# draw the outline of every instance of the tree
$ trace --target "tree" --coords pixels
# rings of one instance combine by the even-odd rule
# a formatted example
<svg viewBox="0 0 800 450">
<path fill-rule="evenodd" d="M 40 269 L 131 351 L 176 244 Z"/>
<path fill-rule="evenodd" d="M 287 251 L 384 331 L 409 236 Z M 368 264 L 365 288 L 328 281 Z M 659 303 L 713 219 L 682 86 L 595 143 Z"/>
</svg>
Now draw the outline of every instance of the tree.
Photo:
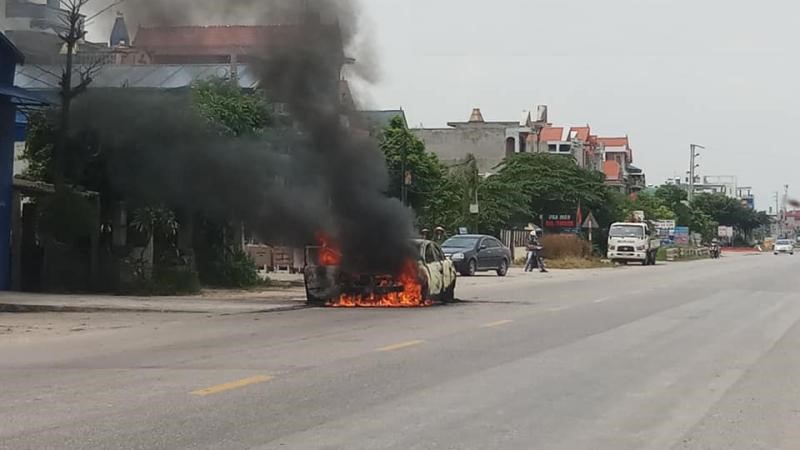
<svg viewBox="0 0 800 450">
<path fill-rule="evenodd" d="M 514 222 L 521 223 L 534 219 L 540 214 L 576 211 L 579 204 L 585 210 L 602 210 L 609 199 L 609 192 L 604 183 L 605 179 L 602 173 L 579 167 L 573 159 L 558 155 L 539 153 L 520 153 L 509 158 L 501 165 L 496 177 L 497 182 L 502 183 L 510 189 L 524 194 L 526 201 L 524 217 L 516 217 Z"/>
<path fill-rule="evenodd" d="M 452 220 L 458 201 L 457 185 L 447 178 L 447 171 L 434 154 L 426 151 L 424 143 L 411 133 L 400 117 L 395 117 L 380 136 L 380 146 L 385 155 L 389 177 L 388 195 L 402 200 L 404 196 L 403 191 L 405 187 L 405 201 L 417 214 L 422 227 L 444 225 Z"/>
<path fill-rule="evenodd" d="M 645 192 L 641 192 L 633 199 L 628 198 L 623 207 L 623 212 L 625 217 L 629 217 L 633 211 L 643 211 L 649 220 L 675 220 L 676 214 L 669 205 L 664 202 L 659 196 Z"/>
<path fill-rule="evenodd" d="M 257 135 L 263 132 L 272 122 L 266 98 L 259 90 L 249 91 L 242 90 L 236 81 L 223 78 L 214 78 L 197 82 L 192 87 L 192 101 L 201 116 L 218 129 L 221 134 L 232 136 Z"/>
<path fill-rule="evenodd" d="M 59 34 L 59 38 L 64 42 L 65 52 L 65 65 L 62 72 L 60 83 L 60 96 L 61 100 L 60 123 L 54 161 L 54 179 L 58 188 L 64 183 L 67 169 L 67 155 L 70 146 L 69 142 L 71 105 L 74 98 L 85 91 L 92 81 L 99 64 L 90 64 L 82 68 L 79 72 L 79 82 L 73 86 L 73 63 L 77 44 L 84 39 L 86 32 L 82 10 L 91 0 L 61 0 L 62 6 L 66 9 L 61 18 L 66 31 Z"/>
<path fill-rule="evenodd" d="M 687 201 L 688 196 L 687 192 L 678 186 L 672 185 L 663 185 L 656 188 L 655 196 L 665 205 L 674 212 L 677 225 L 682 226 L 689 226 L 692 220 L 691 213 L 691 209 Z"/>
</svg>

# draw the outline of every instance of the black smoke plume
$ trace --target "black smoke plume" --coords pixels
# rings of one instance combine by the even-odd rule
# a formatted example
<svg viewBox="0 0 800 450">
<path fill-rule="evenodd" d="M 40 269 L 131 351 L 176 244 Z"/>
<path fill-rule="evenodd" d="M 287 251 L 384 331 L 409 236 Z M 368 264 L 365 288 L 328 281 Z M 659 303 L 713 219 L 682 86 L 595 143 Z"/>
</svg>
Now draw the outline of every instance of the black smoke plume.
<svg viewBox="0 0 800 450">
<path fill-rule="evenodd" d="M 300 246 L 314 243 L 316 233 L 322 230 L 332 235 L 342 248 L 343 264 L 358 270 L 398 271 L 404 262 L 412 227 L 411 213 L 397 201 L 384 195 L 389 182 L 385 161 L 375 142 L 348 125 L 349 112 L 343 110 L 339 88 L 339 74 L 343 62 L 323 36 L 313 33 L 278 47 L 267 44 L 254 67 L 259 72 L 262 88 L 288 107 L 294 120 L 298 122 L 301 137 L 276 134 L 263 138 L 233 138 L 209 131 L 207 123 L 194 111 L 187 96 L 165 92 L 141 92 L 118 89 L 90 91 L 76 102 L 74 126 L 78 132 L 90 131 L 106 155 L 108 175 L 116 191 L 150 201 L 164 201 L 169 206 L 243 221 L 267 242 Z M 273 23 L 272 14 L 283 20 L 303 20 L 310 12 L 323 20 L 343 23 L 343 40 L 348 43 L 356 33 L 357 9 L 354 2 L 277 0 L 198 1 L 140 0 L 127 2 L 138 9 L 139 24 L 180 25 L 187 19 L 192 23 L 233 22 L 238 16 L 259 17 L 259 23 Z"/>
</svg>

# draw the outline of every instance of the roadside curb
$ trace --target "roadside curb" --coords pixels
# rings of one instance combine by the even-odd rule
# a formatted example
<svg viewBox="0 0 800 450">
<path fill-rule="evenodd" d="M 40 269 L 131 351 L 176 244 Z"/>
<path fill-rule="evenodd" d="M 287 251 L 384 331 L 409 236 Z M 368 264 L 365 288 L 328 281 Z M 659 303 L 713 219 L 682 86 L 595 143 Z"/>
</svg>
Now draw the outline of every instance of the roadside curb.
<svg viewBox="0 0 800 450">
<path fill-rule="evenodd" d="M 82 306 L 47 305 L 0 303 L 0 313 L 28 313 L 51 312 L 74 313 L 98 313 L 102 312 L 119 313 L 154 313 L 177 314 L 208 314 L 227 315 L 260 314 L 276 312 L 284 312 L 310 308 L 306 304 L 299 305 L 293 305 L 262 309 L 257 309 L 242 311 L 220 310 L 178 309 L 138 308 Z"/>
</svg>

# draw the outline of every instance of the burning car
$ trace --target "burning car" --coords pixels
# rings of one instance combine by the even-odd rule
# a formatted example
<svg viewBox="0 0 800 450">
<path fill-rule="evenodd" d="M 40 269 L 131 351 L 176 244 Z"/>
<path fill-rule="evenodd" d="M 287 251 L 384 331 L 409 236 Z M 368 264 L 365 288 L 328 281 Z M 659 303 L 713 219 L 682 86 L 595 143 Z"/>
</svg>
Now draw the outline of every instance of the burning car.
<svg viewBox="0 0 800 450">
<path fill-rule="evenodd" d="M 446 303 L 453 301 L 456 282 L 456 271 L 452 262 L 445 257 L 440 247 L 435 242 L 424 240 L 413 240 L 409 242 L 413 256 L 406 261 L 400 273 L 393 274 L 377 273 L 355 273 L 342 269 L 341 264 L 342 256 L 339 250 L 325 239 L 321 239 L 320 245 L 307 247 L 304 276 L 308 303 L 315 306 L 344 307 L 413 307 L 430 306 L 436 301 Z"/>
</svg>

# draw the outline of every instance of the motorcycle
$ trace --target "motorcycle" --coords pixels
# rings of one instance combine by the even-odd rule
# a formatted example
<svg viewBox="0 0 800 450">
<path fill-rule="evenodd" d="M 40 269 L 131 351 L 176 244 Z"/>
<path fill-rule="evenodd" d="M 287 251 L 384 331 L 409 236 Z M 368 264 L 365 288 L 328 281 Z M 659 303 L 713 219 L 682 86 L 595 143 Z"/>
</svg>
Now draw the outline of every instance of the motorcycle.
<svg viewBox="0 0 800 450">
<path fill-rule="evenodd" d="M 544 260 L 541 254 L 543 250 L 543 246 L 537 244 L 533 244 L 528 246 L 527 260 L 526 261 L 525 272 L 532 272 L 534 268 L 538 268 L 541 273 L 548 273 L 545 267 Z"/>
<path fill-rule="evenodd" d="M 721 255 L 721 249 L 719 245 L 717 244 L 712 244 L 709 250 L 711 259 L 719 259 Z"/>
</svg>

